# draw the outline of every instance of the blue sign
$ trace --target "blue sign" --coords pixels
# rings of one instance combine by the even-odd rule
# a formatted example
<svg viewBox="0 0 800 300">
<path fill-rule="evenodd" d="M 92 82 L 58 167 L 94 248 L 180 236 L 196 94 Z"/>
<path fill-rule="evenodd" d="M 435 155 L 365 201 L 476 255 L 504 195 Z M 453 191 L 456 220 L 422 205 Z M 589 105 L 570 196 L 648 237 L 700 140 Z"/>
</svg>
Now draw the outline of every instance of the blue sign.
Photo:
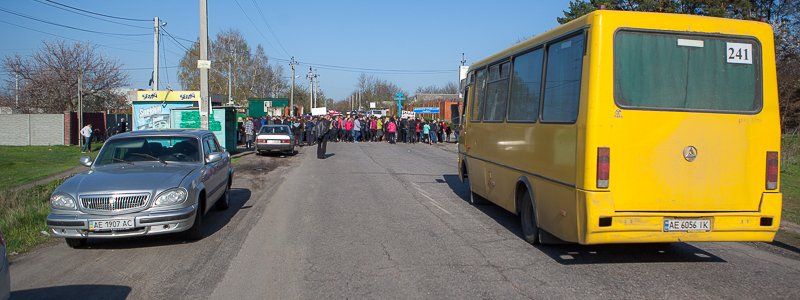
<svg viewBox="0 0 800 300">
<path fill-rule="evenodd" d="M 394 99 L 397 103 L 397 111 L 400 112 L 403 110 L 402 103 L 405 98 L 402 92 L 397 92 Z"/>
<path fill-rule="evenodd" d="M 420 107 L 418 108 L 414 108 L 413 111 L 414 113 L 421 114 L 436 114 L 440 113 L 440 109 L 437 107 Z"/>
</svg>

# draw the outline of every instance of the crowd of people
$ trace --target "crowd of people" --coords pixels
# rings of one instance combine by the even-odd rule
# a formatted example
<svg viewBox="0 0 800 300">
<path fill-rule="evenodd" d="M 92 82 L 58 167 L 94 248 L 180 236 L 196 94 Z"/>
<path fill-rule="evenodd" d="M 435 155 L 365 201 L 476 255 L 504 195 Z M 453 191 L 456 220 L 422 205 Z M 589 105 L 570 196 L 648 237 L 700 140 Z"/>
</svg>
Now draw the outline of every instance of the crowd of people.
<svg viewBox="0 0 800 300">
<path fill-rule="evenodd" d="M 433 119 L 384 117 L 361 115 L 338 115 L 321 117 L 317 116 L 289 117 L 263 117 L 257 118 L 249 117 L 239 124 L 240 140 L 250 149 L 261 127 L 268 125 L 285 125 L 290 126 L 296 145 L 314 145 L 322 137 L 331 142 L 359 143 L 364 142 L 410 143 L 424 143 L 431 144 L 456 141 L 458 132 L 454 130 L 449 122 Z"/>
</svg>

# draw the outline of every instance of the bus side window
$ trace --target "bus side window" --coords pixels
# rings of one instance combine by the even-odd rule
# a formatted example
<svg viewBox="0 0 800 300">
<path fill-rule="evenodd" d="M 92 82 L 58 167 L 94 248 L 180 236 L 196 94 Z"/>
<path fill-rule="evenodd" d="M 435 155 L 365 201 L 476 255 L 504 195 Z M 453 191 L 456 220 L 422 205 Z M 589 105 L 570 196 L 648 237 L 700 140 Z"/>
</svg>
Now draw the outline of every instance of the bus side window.
<svg viewBox="0 0 800 300">
<path fill-rule="evenodd" d="M 544 102 L 541 121 L 545 122 L 562 123 L 573 123 L 577 120 L 580 97 L 584 42 L 585 34 L 580 34 L 547 46 L 547 64 L 545 80 Z"/>
<path fill-rule="evenodd" d="M 513 71 L 511 81 L 511 93 L 507 120 L 511 121 L 524 122 L 535 122 L 538 118 L 541 92 L 543 56 L 543 49 L 540 48 L 516 57 L 513 62 Z"/>
<path fill-rule="evenodd" d="M 475 122 L 479 122 L 482 120 L 483 112 L 483 105 L 484 93 L 486 85 L 486 69 L 482 69 L 477 72 L 475 83 L 475 90 L 473 95 L 471 99 L 472 100 L 470 114 L 470 121 Z"/>
</svg>

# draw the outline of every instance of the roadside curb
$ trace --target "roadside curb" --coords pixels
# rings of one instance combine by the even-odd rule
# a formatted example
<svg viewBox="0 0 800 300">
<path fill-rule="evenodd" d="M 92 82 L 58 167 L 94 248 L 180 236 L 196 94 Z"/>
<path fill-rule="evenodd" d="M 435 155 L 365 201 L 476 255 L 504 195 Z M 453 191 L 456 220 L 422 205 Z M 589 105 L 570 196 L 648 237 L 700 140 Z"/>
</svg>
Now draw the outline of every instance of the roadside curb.
<svg viewBox="0 0 800 300">
<path fill-rule="evenodd" d="M 238 153 L 231 155 L 231 158 L 237 158 L 241 157 L 255 153 L 255 151 L 251 150 L 247 151 L 246 151 Z"/>
</svg>

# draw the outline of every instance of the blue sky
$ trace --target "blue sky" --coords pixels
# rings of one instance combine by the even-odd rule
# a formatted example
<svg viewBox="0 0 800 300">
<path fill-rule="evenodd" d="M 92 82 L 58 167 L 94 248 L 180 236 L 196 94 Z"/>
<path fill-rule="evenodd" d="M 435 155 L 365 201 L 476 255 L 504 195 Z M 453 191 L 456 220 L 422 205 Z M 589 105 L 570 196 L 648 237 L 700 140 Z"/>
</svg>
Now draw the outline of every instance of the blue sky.
<svg viewBox="0 0 800 300">
<path fill-rule="evenodd" d="M 557 25 L 556 20 L 569 1 L 434 1 L 317 1 L 209 0 L 209 34 L 212 38 L 217 32 L 232 28 L 240 30 L 252 45 L 262 44 L 270 57 L 285 59 L 292 55 L 302 62 L 369 69 L 426 71 L 453 69 L 452 73 L 438 72 L 407 74 L 381 72 L 373 75 L 394 82 L 411 93 L 417 86 L 438 85 L 457 80 L 457 69 L 463 51 L 469 64 L 510 46 L 522 38 L 543 32 Z M 139 34 L 144 36 L 111 36 L 68 29 L 31 20 L 0 11 L 0 25 L 3 41 L 0 45 L 0 55 L 31 53 L 40 47 L 42 42 L 61 38 L 11 25 L 15 24 L 81 41 L 89 41 L 103 46 L 99 48 L 103 53 L 122 62 L 129 71 L 131 88 L 147 88 L 152 62 L 152 22 L 119 21 L 128 25 L 150 27 L 147 29 L 110 23 L 71 13 L 43 4 L 47 0 L 0 0 L 0 8 L 61 24 L 98 31 Z M 176 36 L 192 40 L 198 36 L 198 0 L 161 0 L 101 1 L 52 0 L 59 3 L 110 15 L 138 19 L 151 19 L 156 15 L 167 23 L 166 30 Z M 360 72 L 324 69 L 319 68 L 321 89 L 339 101 L 353 91 Z M 171 41 L 162 40 L 166 48 L 166 65 L 176 66 L 184 50 Z M 161 72 L 161 86 L 169 85 L 176 89 L 181 87 L 172 68 L 168 74 Z M 273 31 L 268 29 L 255 6 L 256 2 Z M 305 75 L 309 66 L 301 64 L 299 74 Z M 237 2 L 249 16 L 255 26 L 245 17 Z M 307 81 L 304 76 L 297 82 L 306 86 Z M 272 60 L 276 64 L 283 64 L 288 71 L 288 64 Z"/>
</svg>

